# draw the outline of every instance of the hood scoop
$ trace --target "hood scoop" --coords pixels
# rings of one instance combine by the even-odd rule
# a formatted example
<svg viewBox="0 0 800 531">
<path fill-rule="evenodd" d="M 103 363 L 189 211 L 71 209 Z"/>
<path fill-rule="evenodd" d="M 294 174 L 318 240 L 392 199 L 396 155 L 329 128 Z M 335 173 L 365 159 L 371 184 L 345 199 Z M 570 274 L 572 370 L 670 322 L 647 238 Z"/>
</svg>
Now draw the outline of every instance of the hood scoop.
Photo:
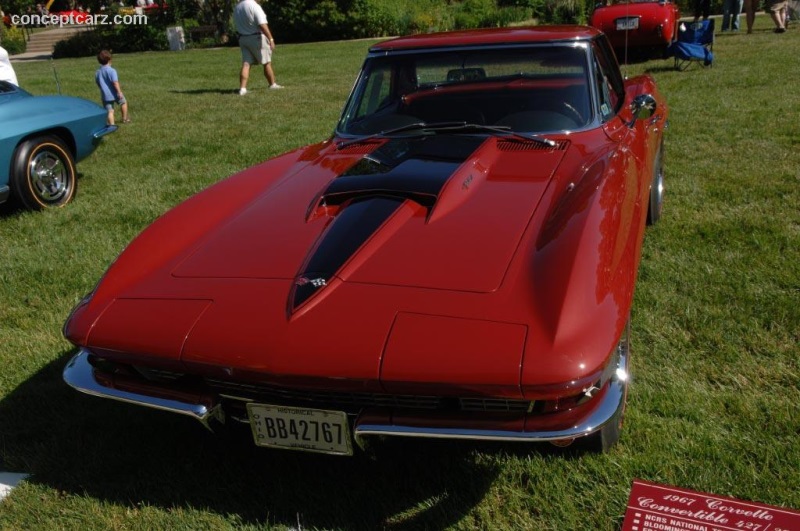
<svg viewBox="0 0 800 531">
<path fill-rule="evenodd" d="M 408 199 L 428 209 L 432 208 L 448 180 L 462 163 L 475 152 L 484 139 L 472 137 L 435 136 L 421 138 L 391 140 L 364 157 L 347 171 L 331 181 L 326 188 L 310 206 L 305 219 L 310 220 L 321 215 L 333 216 L 333 220 L 322 233 L 295 279 L 289 298 L 289 313 L 293 312 L 310 298 L 328 286 L 336 273 L 362 246 Z"/>
<path fill-rule="evenodd" d="M 372 196 L 386 196 L 410 199 L 428 208 L 432 207 L 445 184 L 458 167 L 471 155 L 484 140 L 480 138 L 470 137 L 437 136 L 423 138 L 390 140 L 364 157 L 347 171 L 331 181 L 324 191 L 312 202 L 307 217 L 314 217 L 313 213 L 319 208 L 340 205 L 354 199 Z"/>
</svg>

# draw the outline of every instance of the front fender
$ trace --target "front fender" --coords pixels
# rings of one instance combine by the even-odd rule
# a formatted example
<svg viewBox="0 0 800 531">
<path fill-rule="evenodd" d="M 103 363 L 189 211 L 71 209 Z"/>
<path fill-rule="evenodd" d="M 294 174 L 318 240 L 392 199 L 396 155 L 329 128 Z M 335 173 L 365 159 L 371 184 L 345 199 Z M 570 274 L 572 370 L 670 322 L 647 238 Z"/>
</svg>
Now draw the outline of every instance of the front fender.
<svg viewBox="0 0 800 531">
<path fill-rule="evenodd" d="M 298 149 L 232 176 L 213 185 L 165 213 L 139 234 L 122 252 L 106 272 L 93 293 L 74 310 L 64 327 L 64 336 L 76 345 L 86 345 L 88 336 L 97 319 L 114 300 L 149 275 L 158 273 L 172 262 L 178 263 L 209 232 L 220 226 L 267 190 L 274 182 L 290 177 L 292 167 L 298 162 L 305 150 Z"/>
<path fill-rule="evenodd" d="M 541 326 L 537 343 L 552 345 L 550 359 L 533 364 L 525 363 L 523 369 L 523 387 L 530 382 L 562 382 L 574 379 L 576 374 L 587 375 L 602 369 L 623 331 L 630 313 L 639 258 L 646 205 L 642 204 L 642 163 L 626 142 L 627 138 L 609 146 L 592 161 L 584 165 L 580 178 L 567 185 L 547 216 L 531 259 L 531 272 L 536 310 Z"/>
</svg>

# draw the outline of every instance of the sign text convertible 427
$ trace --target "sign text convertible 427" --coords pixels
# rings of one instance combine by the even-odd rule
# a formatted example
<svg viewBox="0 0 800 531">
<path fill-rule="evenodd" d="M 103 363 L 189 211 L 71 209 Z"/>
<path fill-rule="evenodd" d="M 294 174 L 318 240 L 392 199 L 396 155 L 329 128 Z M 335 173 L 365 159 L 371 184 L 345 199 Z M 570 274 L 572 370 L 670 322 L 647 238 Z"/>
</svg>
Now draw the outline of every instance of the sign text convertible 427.
<svg viewBox="0 0 800 531">
<path fill-rule="evenodd" d="M 678 488 L 635 480 L 630 495 L 622 531 L 783 531 L 800 531 L 800 512 L 751 502 L 746 502 L 726 497 L 705 494 Z"/>
</svg>

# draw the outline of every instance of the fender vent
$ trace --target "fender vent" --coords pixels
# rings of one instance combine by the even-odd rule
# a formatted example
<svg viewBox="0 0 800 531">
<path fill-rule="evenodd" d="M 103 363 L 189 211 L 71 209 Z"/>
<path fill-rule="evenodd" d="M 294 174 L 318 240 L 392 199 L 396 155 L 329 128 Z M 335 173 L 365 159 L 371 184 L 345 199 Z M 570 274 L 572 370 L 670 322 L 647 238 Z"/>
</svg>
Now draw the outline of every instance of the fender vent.
<svg viewBox="0 0 800 531">
<path fill-rule="evenodd" d="M 556 141 L 557 145 L 553 147 L 548 146 L 542 143 L 533 141 L 521 141 L 499 140 L 497 143 L 498 150 L 506 152 L 521 151 L 561 151 L 566 149 L 569 144 L 569 141 Z"/>
</svg>

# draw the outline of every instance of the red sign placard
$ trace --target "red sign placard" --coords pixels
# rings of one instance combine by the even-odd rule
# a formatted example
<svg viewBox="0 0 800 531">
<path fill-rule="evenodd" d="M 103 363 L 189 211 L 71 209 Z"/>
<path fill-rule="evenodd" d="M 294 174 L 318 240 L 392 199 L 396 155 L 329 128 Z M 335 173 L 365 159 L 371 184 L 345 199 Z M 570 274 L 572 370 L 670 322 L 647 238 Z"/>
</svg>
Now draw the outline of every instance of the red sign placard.
<svg viewBox="0 0 800 531">
<path fill-rule="evenodd" d="M 731 498 L 704 494 L 688 490 L 638 480 L 634 480 L 623 525 L 621 531 L 800 531 L 800 512 L 762 504 L 741 501 Z"/>
</svg>

